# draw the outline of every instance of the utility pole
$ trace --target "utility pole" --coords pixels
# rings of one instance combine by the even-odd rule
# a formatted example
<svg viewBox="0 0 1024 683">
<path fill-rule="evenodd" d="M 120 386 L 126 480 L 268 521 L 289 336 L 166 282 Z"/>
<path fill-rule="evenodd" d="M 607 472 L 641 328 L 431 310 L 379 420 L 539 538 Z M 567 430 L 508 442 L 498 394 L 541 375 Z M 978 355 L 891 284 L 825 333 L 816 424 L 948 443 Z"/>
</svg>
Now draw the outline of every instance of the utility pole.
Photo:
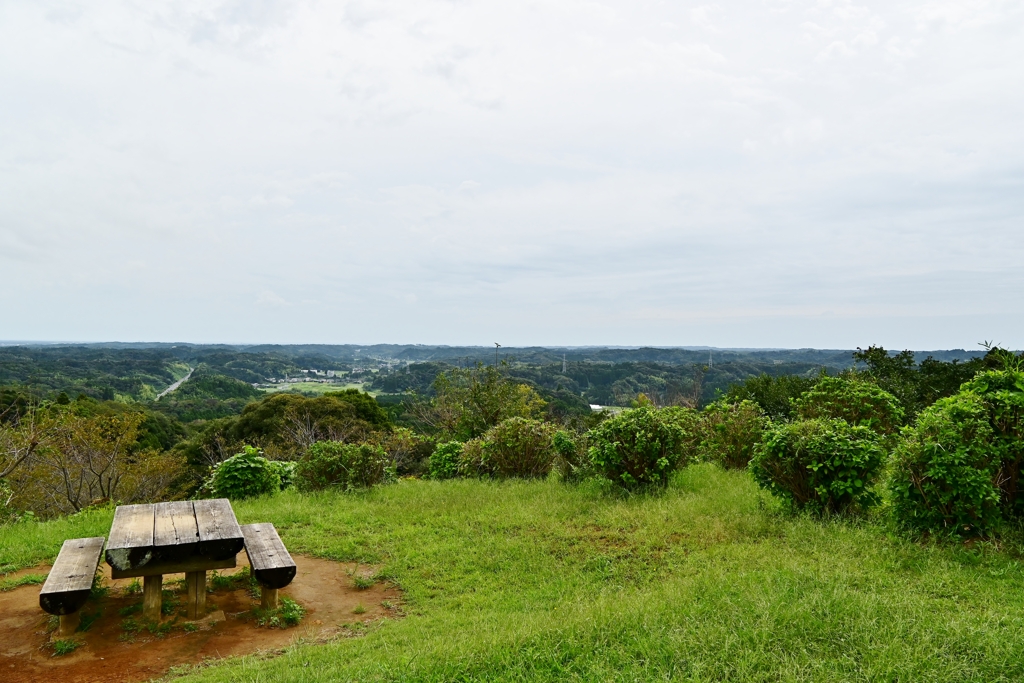
<svg viewBox="0 0 1024 683">
<path fill-rule="evenodd" d="M 709 350 L 709 363 L 708 365 L 709 369 L 713 367 L 713 352 Z"/>
<path fill-rule="evenodd" d="M 495 368 L 497 368 L 498 362 L 498 350 L 501 346 L 502 345 L 496 342 L 495 344 L 496 348 L 495 353 Z"/>
</svg>

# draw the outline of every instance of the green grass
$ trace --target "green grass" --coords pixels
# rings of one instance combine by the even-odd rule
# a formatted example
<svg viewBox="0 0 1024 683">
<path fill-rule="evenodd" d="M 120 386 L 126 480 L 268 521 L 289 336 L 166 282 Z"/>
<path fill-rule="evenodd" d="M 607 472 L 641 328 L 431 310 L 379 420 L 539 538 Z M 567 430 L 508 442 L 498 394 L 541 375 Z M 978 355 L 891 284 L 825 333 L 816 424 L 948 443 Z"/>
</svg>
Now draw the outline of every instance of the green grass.
<svg viewBox="0 0 1024 683">
<path fill-rule="evenodd" d="M 43 574 L 30 574 L 19 577 L 0 579 L 0 592 L 8 591 L 21 586 L 28 585 L 39 585 L 45 582 L 47 577 Z"/>
<path fill-rule="evenodd" d="M 277 658 L 244 657 L 187 672 L 187 681 L 483 681 L 726 681 L 1016 681 L 1024 678 L 1024 572 L 1018 557 L 990 546 L 968 549 L 911 543 L 869 522 L 827 521 L 785 515 L 742 473 L 696 465 L 678 474 L 664 495 L 614 498 L 590 486 L 568 487 L 555 482 L 406 481 L 361 494 L 284 494 L 234 505 L 240 522 L 273 521 L 290 550 L 341 560 L 382 564 L 378 577 L 403 587 L 402 618 L 385 620 L 338 642 L 322 645 L 297 644 Z M 103 516 L 84 522 L 31 523 L 0 529 L 0 563 L 19 564 L 52 558 L 69 529 L 105 535 Z"/>
<path fill-rule="evenodd" d="M 338 383 L 297 382 L 293 383 L 281 384 L 271 387 L 260 387 L 260 390 L 269 393 L 273 393 L 285 391 L 295 391 L 304 393 L 321 394 L 340 391 L 348 389 L 356 389 L 363 390 L 363 384 L 359 383 L 348 383 L 344 384 Z M 369 391 L 370 395 L 375 395 L 380 392 Z"/>
</svg>

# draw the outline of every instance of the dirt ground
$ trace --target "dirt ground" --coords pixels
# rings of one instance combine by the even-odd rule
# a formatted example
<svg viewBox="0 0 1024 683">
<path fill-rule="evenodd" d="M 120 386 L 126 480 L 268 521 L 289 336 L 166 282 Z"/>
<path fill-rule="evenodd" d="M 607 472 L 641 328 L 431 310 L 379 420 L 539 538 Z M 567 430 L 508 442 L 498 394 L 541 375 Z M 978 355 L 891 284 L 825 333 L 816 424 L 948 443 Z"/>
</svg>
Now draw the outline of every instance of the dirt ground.
<svg viewBox="0 0 1024 683">
<path fill-rule="evenodd" d="M 246 588 L 214 590 L 207 595 L 208 617 L 191 625 L 177 607 L 160 622 L 165 633 L 152 633 L 142 624 L 139 612 L 127 613 L 141 603 L 141 594 L 126 592 L 132 580 L 110 580 L 109 567 L 101 562 L 108 594 L 82 608 L 83 624 L 93 614 L 100 614 L 85 632 L 79 631 L 72 639 L 82 644 L 71 653 L 55 657 L 52 618 L 41 610 L 38 603 L 39 585 L 27 585 L 0 594 L 0 681 L 7 683 L 83 683 L 97 681 L 115 683 L 145 681 L 164 675 L 172 667 L 221 658 L 284 648 L 297 640 L 324 641 L 358 632 L 360 623 L 400 616 L 400 591 L 380 582 L 362 590 L 354 588 L 354 577 L 372 577 L 376 568 L 365 565 L 346 564 L 296 555 L 297 576 L 279 595 L 293 599 L 306 609 L 306 615 L 296 627 L 278 629 L 258 626 L 250 609 L 260 606 Z M 176 591 L 172 597 L 165 592 L 165 602 L 183 601 L 183 584 L 174 583 L 184 575 L 166 575 L 163 589 Z M 29 574 L 46 574 L 50 568 L 43 566 L 17 572 L 6 578 Z M 248 563 L 244 553 L 238 555 L 238 568 L 219 572 L 226 576 L 241 570 Z"/>
</svg>

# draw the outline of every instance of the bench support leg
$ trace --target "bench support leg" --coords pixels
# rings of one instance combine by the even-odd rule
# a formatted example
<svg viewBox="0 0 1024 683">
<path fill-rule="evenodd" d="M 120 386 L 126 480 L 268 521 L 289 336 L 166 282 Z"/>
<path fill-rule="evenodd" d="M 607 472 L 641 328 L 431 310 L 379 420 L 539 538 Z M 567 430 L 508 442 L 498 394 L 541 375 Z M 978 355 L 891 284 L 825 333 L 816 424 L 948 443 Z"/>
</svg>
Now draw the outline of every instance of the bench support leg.
<svg viewBox="0 0 1024 683">
<path fill-rule="evenodd" d="M 80 622 L 80 610 L 73 613 L 59 616 L 59 624 L 58 635 L 61 637 L 67 637 L 73 635 L 78 629 Z"/>
<path fill-rule="evenodd" d="M 162 575 L 144 576 L 143 589 L 143 615 L 144 619 L 151 621 L 159 622 L 161 615 L 162 593 Z"/>
<path fill-rule="evenodd" d="M 187 594 L 187 618 L 193 620 L 202 618 L 206 616 L 206 571 L 186 572 Z"/>
<path fill-rule="evenodd" d="M 278 595 L 278 589 L 274 589 L 261 586 L 261 608 L 264 610 L 276 610 L 279 604 Z"/>
</svg>

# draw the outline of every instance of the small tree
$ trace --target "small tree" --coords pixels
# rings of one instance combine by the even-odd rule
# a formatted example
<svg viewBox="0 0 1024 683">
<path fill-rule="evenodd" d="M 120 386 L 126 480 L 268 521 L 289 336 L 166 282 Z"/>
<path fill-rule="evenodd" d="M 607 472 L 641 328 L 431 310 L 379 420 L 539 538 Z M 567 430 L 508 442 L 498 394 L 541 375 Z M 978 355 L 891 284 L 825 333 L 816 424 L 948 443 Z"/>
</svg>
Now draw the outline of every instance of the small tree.
<svg viewBox="0 0 1024 683">
<path fill-rule="evenodd" d="M 437 444 L 429 460 L 429 474 L 431 479 L 450 479 L 460 475 L 460 461 L 464 447 L 463 443 L 456 441 L 451 441 Z"/>
<path fill-rule="evenodd" d="M 749 464 L 749 469 L 757 484 L 790 502 L 794 507 L 832 513 L 845 512 L 875 502 L 869 487 L 879 470 L 884 453 L 877 434 L 865 426 L 853 426 L 843 420 L 823 418 L 778 424 L 766 431 Z"/>
<path fill-rule="evenodd" d="M 593 464 L 590 458 L 587 437 L 570 431 L 560 430 L 555 433 L 552 438 L 552 445 L 556 455 L 554 465 L 562 481 L 571 482 L 580 481 L 593 473 Z"/>
<path fill-rule="evenodd" d="M 604 422 L 587 434 L 591 444 L 589 455 L 596 468 L 610 480 L 627 489 L 636 489 L 651 486 L 665 486 L 671 472 L 683 458 L 687 435 L 684 429 L 651 406 L 643 406 L 625 411 Z"/>
</svg>

